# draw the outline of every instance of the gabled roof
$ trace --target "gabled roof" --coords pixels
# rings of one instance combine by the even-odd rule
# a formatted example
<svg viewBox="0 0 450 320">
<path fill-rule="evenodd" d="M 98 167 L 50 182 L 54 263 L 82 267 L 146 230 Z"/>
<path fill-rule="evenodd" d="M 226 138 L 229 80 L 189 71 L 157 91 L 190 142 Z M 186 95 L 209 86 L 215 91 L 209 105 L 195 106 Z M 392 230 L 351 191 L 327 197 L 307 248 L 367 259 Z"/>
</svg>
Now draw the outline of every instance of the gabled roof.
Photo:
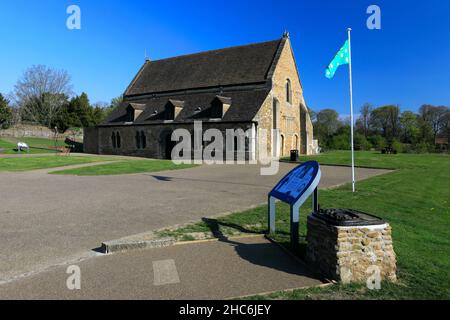
<svg viewBox="0 0 450 320">
<path fill-rule="evenodd" d="M 183 107 L 184 105 L 184 101 L 178 100 L 170 99 L 167 101 L 175 107 Z"/>
<path fill-rule="evenodd" d="M 132 103 L 128 103 L 128 106 L 131 106 L 133 109 L 138 110 L 144 110 L 145 108 L 145 104 Z"/>
<path fill-rule="evenodd" d="M 231 104 L 231 100 L 232 101 L 230 97 L 226 97 L 218 95 L 217 94 L 216 99 L 225 104 Z"/>
<path fill-rule="evenodd" d="M 185 90 L 248 84 L 262 83 L 267 81 L 270 72 L 273 68 L 275 59 L 279 56 L 280 47 L 284 44 L 285 38 L 272 41 L 228 48 L 187 55 L 154 61 L 146 61 L 137 75 L 125 92 L 125 96 L 131 96 L 156 93 L 181 91 Z"/>
</svg>

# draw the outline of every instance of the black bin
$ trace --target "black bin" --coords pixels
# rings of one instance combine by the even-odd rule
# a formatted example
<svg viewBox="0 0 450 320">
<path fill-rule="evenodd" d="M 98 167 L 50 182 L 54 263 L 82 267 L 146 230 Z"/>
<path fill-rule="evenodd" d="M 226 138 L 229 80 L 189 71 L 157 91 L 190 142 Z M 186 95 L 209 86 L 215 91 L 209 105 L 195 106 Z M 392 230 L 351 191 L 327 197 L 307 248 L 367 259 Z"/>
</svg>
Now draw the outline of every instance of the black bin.
<svg viewBox="0 0 450 320">
<path fill-rule="evenodd" d="M 295 162 L 297 162 L 299 159 L 299 151 L 297 150 L 291 150 L 290 153 L 290 161 Z"/>
</svg>

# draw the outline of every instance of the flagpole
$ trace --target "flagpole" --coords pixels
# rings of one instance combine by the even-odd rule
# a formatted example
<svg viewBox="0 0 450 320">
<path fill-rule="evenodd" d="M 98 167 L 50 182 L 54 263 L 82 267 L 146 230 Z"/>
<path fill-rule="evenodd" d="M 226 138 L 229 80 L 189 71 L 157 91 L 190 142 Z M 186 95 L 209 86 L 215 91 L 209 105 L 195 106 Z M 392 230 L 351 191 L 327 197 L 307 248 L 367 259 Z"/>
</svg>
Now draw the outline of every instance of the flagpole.
<svg viewBox="0 0 450 320">
<path fill-rule="evenodd" d="M 352 74 L 352 64 L 351 43 L 351 33 L 352 29 L 348 27 L 347 32 L 348 30 L 348 36 L 349 58 L 349 76 L 350 98 L 350 110 L 351 132 L 351 145 L 352 167 L 352 191 L 354 194 L 355 190 L 355 168 L 354 147 L 354 128 L 353 107 L 353 95 Z"/>
</svg>

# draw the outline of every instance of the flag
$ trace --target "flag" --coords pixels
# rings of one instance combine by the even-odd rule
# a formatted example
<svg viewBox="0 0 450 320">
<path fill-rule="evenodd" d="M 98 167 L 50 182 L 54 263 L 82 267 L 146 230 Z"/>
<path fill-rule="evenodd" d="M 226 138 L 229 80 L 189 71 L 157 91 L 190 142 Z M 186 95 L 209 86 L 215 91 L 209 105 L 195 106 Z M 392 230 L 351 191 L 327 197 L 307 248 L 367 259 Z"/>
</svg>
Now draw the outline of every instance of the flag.
<svg viewBox="0 0 450 320">
<path fill-rule="evenodd" d="M 334 77 L 334 75 L 339 67 L 339 66 L 347 64 L 349 64 L 350 59 L 349 56 L 349 41 L 347 40 L 326 69 L 325 76 L 330 79 Z"/>
</svg>

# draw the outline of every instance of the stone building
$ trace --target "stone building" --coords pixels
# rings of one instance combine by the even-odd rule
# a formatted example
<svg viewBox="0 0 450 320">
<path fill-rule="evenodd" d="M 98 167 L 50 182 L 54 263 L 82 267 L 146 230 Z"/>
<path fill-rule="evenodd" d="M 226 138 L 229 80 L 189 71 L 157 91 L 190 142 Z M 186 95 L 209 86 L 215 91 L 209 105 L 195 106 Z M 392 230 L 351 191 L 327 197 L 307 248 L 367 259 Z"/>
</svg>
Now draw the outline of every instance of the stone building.
<svg viewBox="0 0 450 320">
<path fill-rule="evenodd" d="M 289 34 L 285 33 L 281 39 L 260 43 L 216 50 L 153 61 L 146 61 L 124 93 L 124 100 L 101 125 L 95 128 L 86 128 L 84 134 L 85 152 L 89 153 L 137 156 L 168 159 L 175 144 L 170 138 L 174 129 L 183 128 L 193 132 L 194 121 L 202 121 L 202 129 L 214 128 L 224 132 L 228 129 L 242 129 L 251 133 L 246 142 L 246 159 L 259 159 L 263 154 L 271 157 L 288 156 L 291 149 L 298 149 L 300 154 L 312 154 L 314 149 L 312 125 L 303 95 L 302 86 L 290 41 Z"/>
</svg>

